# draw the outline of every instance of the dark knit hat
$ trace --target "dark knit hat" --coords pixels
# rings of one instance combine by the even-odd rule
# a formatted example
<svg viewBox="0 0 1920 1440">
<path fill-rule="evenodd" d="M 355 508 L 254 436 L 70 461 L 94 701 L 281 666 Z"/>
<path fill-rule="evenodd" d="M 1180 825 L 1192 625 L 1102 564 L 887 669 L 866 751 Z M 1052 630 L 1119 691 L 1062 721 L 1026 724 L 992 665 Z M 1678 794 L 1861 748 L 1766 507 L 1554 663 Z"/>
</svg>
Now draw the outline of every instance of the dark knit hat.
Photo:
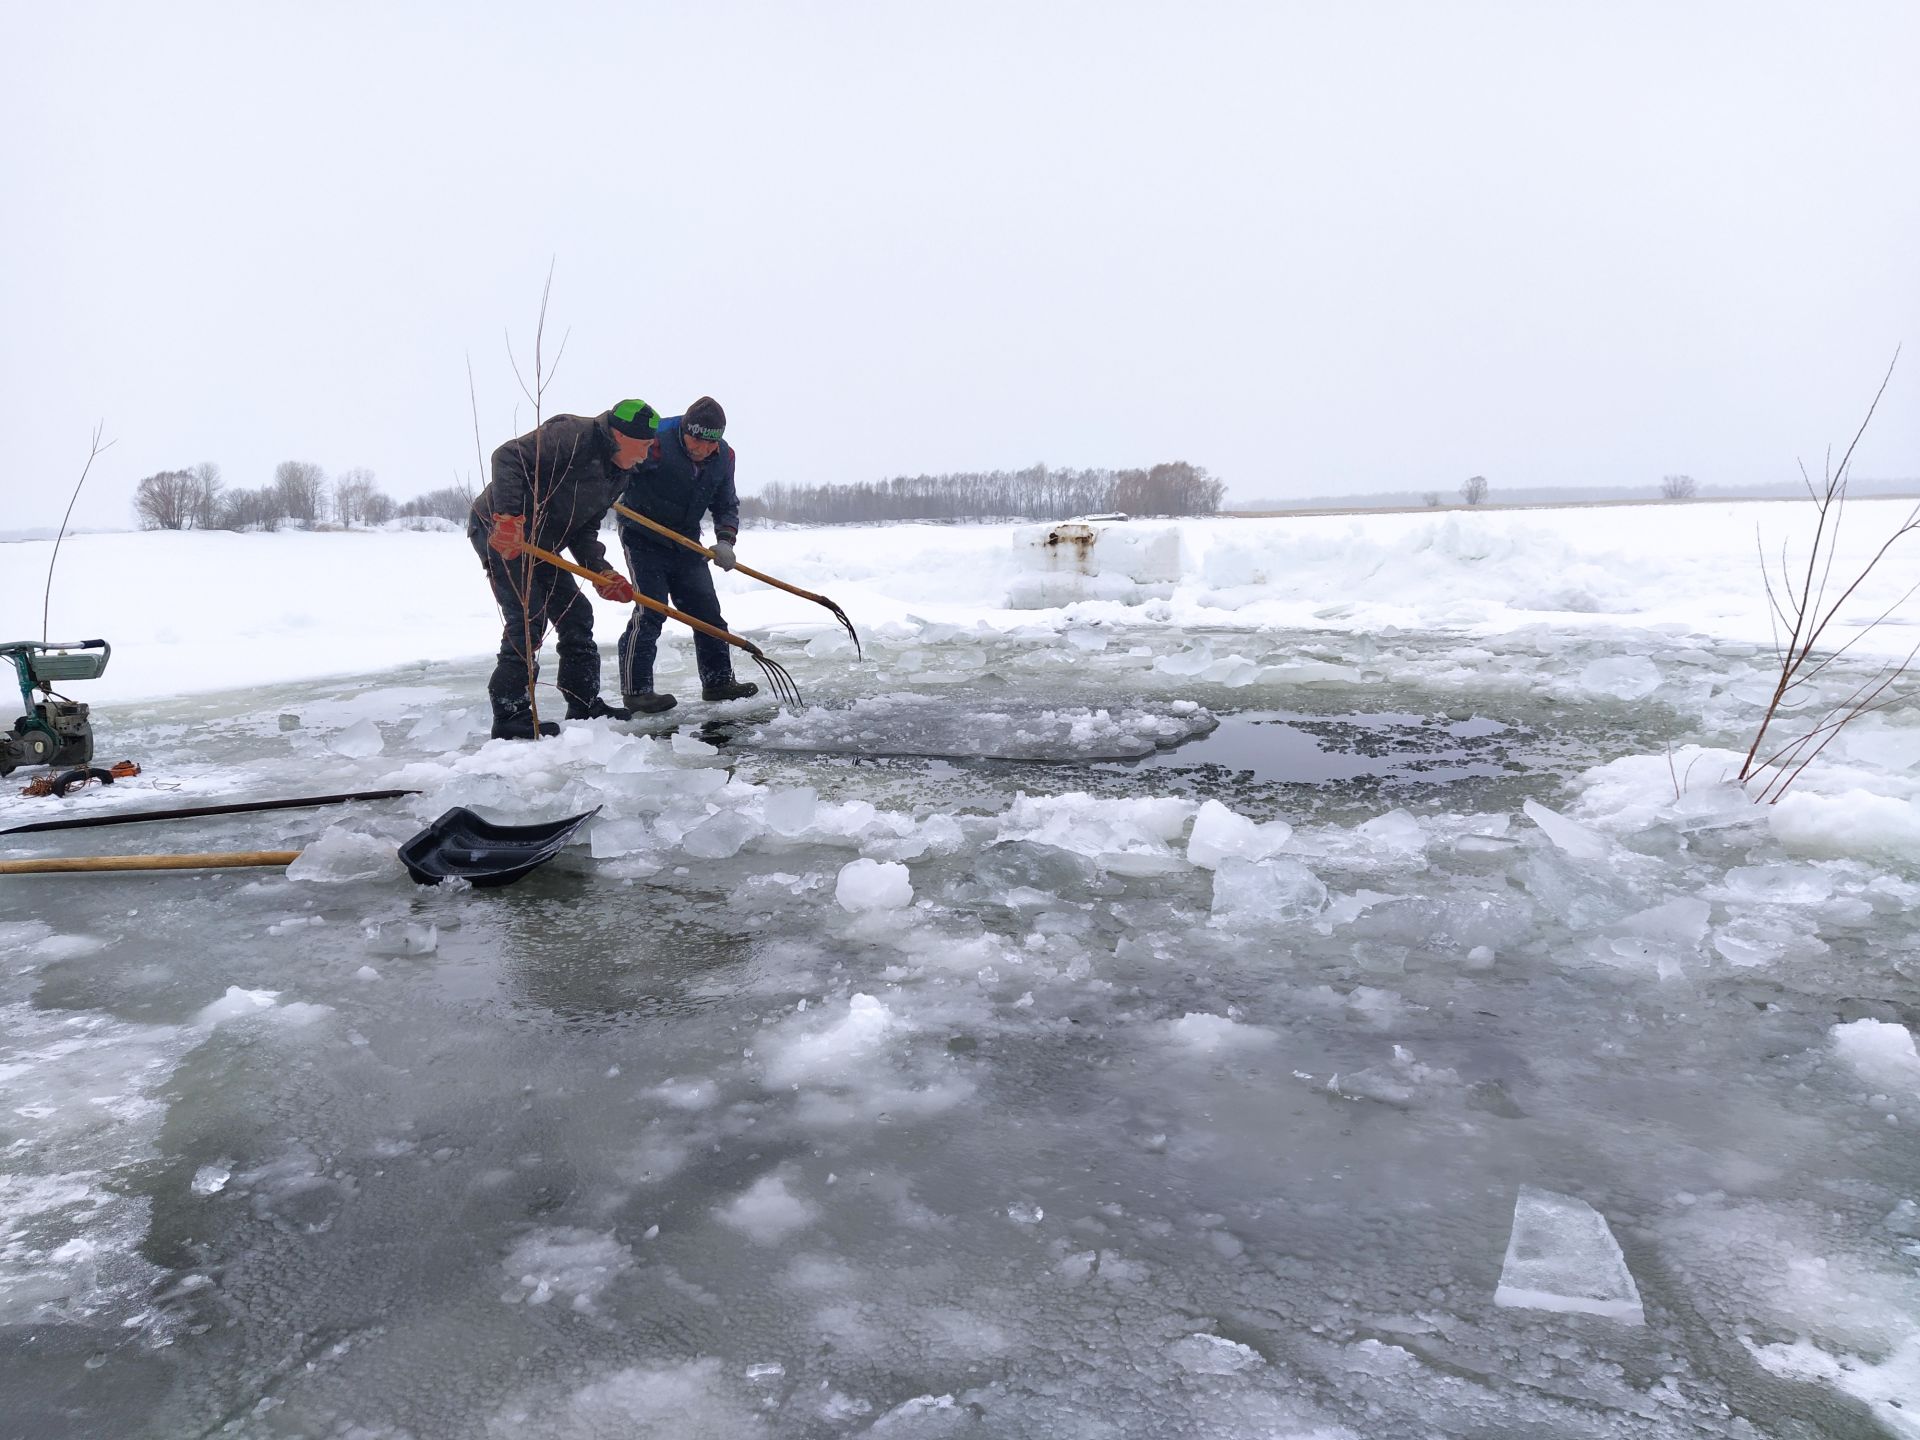
<svg viewBox="0 0 1920 1440">
<path fill-rule="evenodd" d="M 682 423 L 689 435 L 699 439 L 716 441 L 721 439 L 726 423 L 725 412 L 718 402 L 711 397 L 703 396 L 691 404 L 684 414 Z"/>
<path fill-rule="evenodd" d="M 650 439 L 656 434 L 659 418 L 657 412 L 645 402 L 637 399 L 627 399 L 616 404 L 608 413 L 610 426 L 616 432 L 631 438 Z"/>
</svg>

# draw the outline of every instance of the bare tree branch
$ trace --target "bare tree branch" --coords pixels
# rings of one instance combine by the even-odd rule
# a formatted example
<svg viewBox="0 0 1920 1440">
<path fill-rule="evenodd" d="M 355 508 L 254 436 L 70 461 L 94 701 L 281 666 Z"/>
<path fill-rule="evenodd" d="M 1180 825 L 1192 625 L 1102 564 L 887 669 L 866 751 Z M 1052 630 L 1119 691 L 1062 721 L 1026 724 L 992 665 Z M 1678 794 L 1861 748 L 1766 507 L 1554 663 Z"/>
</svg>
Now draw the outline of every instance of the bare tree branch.
<svg viewBox="0 0 1920 1440">
<path fill-rule="evenodd" d="M 50 556 L 43 596 L 43 643 L 47 643 L 50 611 L 50 591 L 54 568 L 71 517 L 71 513 L 95 459 L 118 441 L 100 442 L 105 423 L 103 419 L 96 424 L 87 460 L 70 498 Z"/>
<path fill-rule="evenodd" d="M 1778 769 L 1756 797 L 1756 802 L 1775 803 L 1846 724 L 1896 698 L 1887 692 L 1908 672 L 1920 645 L 1897 665 L 1883 665 L 1801 734 L 1760 760 L 1761 748 L 1791 693 L 1815 682 L 1920 589 L 1918 582 L 1836 649 L 1815 659 L 1815 650 L 1841 612 L 1901 538 L 1920 529 L 1920 505 L 1895 527 L 1835 598 L 1829 599 L 1845 512 L 1852 459 L 1884 395 L 1900 353 L 1898 347 L 1862 421 L 1835 467 L 1828 447 L 1822 485 L 1816 488 L 1803 463 L 1798 467 L 1816 514 L 1806 565 L 1796 576 L 1787 542 L 1782 542 L 1777 586 L 1760 546 L 1762 576 L 1773 626 L 1778 674 L 1737 778 L 1744 784 L 1762 771 Z M 1779 634 L 1782 625 L 1788 629 L 1784 645 Z"/>
</svg>

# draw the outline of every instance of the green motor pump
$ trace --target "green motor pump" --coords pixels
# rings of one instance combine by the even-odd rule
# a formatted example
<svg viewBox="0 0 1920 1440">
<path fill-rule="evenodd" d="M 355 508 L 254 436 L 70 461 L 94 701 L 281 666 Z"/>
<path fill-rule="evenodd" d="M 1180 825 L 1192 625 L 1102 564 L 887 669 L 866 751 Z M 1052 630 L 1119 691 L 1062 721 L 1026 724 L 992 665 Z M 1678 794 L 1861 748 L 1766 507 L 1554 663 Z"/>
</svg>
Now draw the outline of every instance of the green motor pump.
<svg viewBox="0 0 1920 1440">
<path fill-rule="evenodd" d="M 104 639 L 75 642 L 44 642 L 24 641 L 0 643 L 0 658 L 11 662 L 17 671 L 25 713 L 14 721 L 10 733 L 0 734 L 0 777 L 22 766 L 85 766 L 93 756 L 93 740 L 88 706 L 59 695 L 53 688 L 58 682 L 97 678 L 105 670 L 112 649 Z M 36 701 L 35 690 L 45 697 Z"/>
</svg>

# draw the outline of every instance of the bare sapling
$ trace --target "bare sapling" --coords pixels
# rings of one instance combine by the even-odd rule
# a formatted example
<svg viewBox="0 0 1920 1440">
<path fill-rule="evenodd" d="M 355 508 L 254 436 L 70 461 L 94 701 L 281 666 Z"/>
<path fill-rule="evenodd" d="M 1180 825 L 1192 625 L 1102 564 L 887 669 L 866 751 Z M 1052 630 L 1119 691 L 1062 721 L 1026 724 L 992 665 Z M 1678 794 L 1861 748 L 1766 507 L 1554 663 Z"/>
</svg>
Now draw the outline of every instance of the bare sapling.
<svg viewBox="0 0 1920 1440">
<path fill-rule="evenodd" d="M 71 518 L 72 511 L 93 463 L 104 450 L 111 447 L 117 441 L 107 441 L 103 444 L 101 438 L 104 428 L 104 419 L 96 424 L 87 460 L 71 495 L 49 559 L 43 597 L 43 644 L 49 642 L 50 592 L 55 564 Z"/>
<path fill-rule="evenodd" d="M 1913 647 L 1902 660 L 1885 662 L 1790 738 L 1782 740 L 1777 723 L 1858 640 L 1870 634 L 1920 588 L 1913 585 L 1836 648 L 1819 649 L 1839 613 L 1900 539 L 1920 528 L 1920 505 L 1916 505 L 1871 554 L 1850 581 L 1840 586 L 1834 572 L 1853 455 L 1886 389 L 1900 354 L 1897 350 L 1874 400 L 1836 467 L 1829 451 L 1822 483 L 1816 485 L 1802 464 L 1801 473 L 1816 511 L 1812 542 L 1803 566 L 1794 566 L 1784 541 L 1776 572 L 1759 537 L 1761 568 L 1772 618 L 1778 667 L 1774 687 L 1737 777 L 1757 803 L 1775 803 L 1847 724 L 1902 697 L 1897 683 L 1909 672 L 1920 646 Z"/>
<path fill-rule="evenodd" d="M 551 367 L 544 359 L 544 332 L 549 306 L 553 268 L 551 261 L 539 309 L 532 359 L 532 384 L 527 379 L 514 355 L 511 334 L 506 337 L 509 360 L 520 388 L 533 408 L 534 457 L 527 483 L 527 506 L 524 534 L 530 539 L 538 534 L 551 486 L 551 477 L 563 473 L 574 457 L 568 456 L 566 463 L 554 463 L 542 454 L 544 394 L 564 353 L 567 336 L 563 337 Z M 537 686 L 536 622 L 531 605 L 536 558 L 524 549 L 518 556 L 518 569 L 509 567 L 510 581 L 520 602 L 524 651 L 527 661 L 527 691 L 533 726 L 533 738 L 540 738 Z M 539 629 L 544 630 L 546 616 L 541 615 Z M 476 446 L 479 440 L 476 409 Z"/>
</svg>

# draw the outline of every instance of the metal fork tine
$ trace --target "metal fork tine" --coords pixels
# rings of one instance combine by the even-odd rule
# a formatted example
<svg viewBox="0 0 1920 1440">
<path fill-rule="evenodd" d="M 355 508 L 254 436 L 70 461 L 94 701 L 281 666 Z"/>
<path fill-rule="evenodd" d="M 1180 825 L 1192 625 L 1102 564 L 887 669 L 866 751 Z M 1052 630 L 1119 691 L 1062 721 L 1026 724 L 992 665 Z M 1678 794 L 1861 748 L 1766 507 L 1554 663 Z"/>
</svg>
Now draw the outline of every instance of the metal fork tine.
<svg viewBox="0 0 1920 1440">
<path fill-rule="evenodd" d="M 762 656 L 755 656 L 755 660 L 767 677 L 770 687 L 777 697 L 792 708 L 803 708 L 803 703 L 798 687 L 787 670 L 777 662 Z"/>
<path fill-rule="evenodd" d="M 835 603 L 822 597 L 822 602 L 845 628 L 856 647 L 856 660 L 863 660 L 863 651 L 860 639 L 851 621 L 842 609 Z"/>
</svg>

